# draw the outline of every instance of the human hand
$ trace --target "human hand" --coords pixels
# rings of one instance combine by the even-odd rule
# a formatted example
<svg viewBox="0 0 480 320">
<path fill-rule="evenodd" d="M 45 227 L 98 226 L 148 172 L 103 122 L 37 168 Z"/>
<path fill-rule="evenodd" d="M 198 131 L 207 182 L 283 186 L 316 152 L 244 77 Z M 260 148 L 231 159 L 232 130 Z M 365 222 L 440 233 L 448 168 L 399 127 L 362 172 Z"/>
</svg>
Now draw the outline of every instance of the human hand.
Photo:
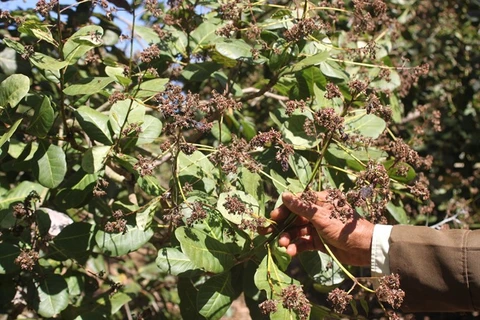
<svg viewBox="0 0 480 320">
<path fill-rule="evenodd" d="M 338 219 L 332 217 L 331 213 L 334 208 L 332 202 L 326 200 L 328 193 L 324 191 L 315 193 L 317 198 L 316 203 L 309 203 L 290 193 L 286 193 L 282 194 L 283 205 L 275 209 L 271 213 L 271 219 L 278 222 L 285 220 L 289 215 L 291 211 L 298 216 L 292 227 L 279 236 L 279 245 L 285 247 L 289 255 L 293 256 L 302 251 L 309 250 L 319 250 L 326 253 L 326 250 L 320 238 L 320 235 L 340 262 L 350 265 L 362 266 L 366 266 L 370 265 L 371 255 L 371 244 L 373 233 L 374 225 L 356 214 L 344 223 Z M 272 232 L 275 228 L 269 227 L 266 232 Z"/>
</svg>

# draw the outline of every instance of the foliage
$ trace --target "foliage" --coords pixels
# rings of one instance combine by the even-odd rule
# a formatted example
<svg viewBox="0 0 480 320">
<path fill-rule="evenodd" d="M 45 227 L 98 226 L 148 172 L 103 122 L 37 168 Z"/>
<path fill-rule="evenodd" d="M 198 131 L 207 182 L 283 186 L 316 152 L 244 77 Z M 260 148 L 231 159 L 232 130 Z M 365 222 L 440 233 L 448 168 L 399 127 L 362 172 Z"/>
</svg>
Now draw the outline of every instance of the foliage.
<svg viewBox="0 0 480 320">
<path fill-rule="evenodd" d="M 435 215 L 424 171 L 432 165 L 428 147 L 423 146 L 424 158 L 411 148 L 415 141 L 408 138 L 431 132 L 425 125 L 438 126 L 439 116 L 423 123 L 423 132 L 414 131 L 404 116 L 404 102 L 421 104 L 439 94 L 416 83 L 429 69 L 418 60 L 412 66 L 401 59 L 408 52 L 412 59 L 426 49 L 420 41 L 410 41 L 421 22 L 410 25 L 416 4 L 395 1 L 390 8 L 381 1 L 284 2 L 216 1 L 147 1 L 131 3 L 117 1 L 80 1 L 70 5 L 40 0 L 35 8 L 1 12 L 0 75 L 0 229 L 0 280 L 2 284 L 2 312 L 15 316 L 31 310 L 35 316 L 74 319 L 138 317 L 220 319 L 242 294 L 253 318 L 281 319 L 335 317 L 335 313 L 308 296 L 310 289 L 326 293 L 341 285 L 347 277 L 354 281 L 354 287 L 363 286 L 354 276 L 355 269 L 337 264 L 335 257 L 311 251 L 299 256 L 301 271 L 308 279 L 301 282 L 293 277 L 291 260 L 275 239 L 286 226 L 279 226 L 272 235 L 260 235 L 259 228 L 270 225 L 269 211 L 280 204 L 279 196 L 283 191 L 298 192 L 307 202 L 312 190 L 329 190 L 333 200 L 346 199 L 362 216 L 375 222 L 418 223 L 420 215 Z M 350 304 L 354 315 L 368 316 L 369 308 L 364 297 L 359 298 L 363 311 Z M 464 117 L 473 118 L 478 94 L 464 110 Z M 446 67 L 427 80 L 437 84 L 447 71 Z M 474 167 L 474 152 L 466 151 L 469 167 Z M 420 100 L 409 89 L 426 93 Z M 128 30 L 119 26 L 129 16 Z M 338 217 L 350 214 L 339 206 Z M 437 40 L 421 35 L 435 46 Z M 451 45 L 452 55 L 456 50 L 462 46 Z M 446 84 L 439 89 L 455 91 Z M 460 28 L 470 28 L 469 21 Z"/>
</svg>

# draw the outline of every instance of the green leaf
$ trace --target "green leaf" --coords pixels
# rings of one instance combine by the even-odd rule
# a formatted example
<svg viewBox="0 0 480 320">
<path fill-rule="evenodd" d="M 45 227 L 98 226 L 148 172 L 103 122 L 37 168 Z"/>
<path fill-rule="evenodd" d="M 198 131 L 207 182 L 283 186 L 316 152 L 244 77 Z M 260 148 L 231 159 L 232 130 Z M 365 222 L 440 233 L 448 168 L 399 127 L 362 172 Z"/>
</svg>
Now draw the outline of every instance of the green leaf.
<svg viewBox="0 0 480 320">
<path fill-rule="evenodd" d="M 296 153 L 291 157 L 289 159 L 289 164 L 291 168 L 300 182 L 301 182 L 304 187 L 307 185 L 312 174 L 312 170 L 308 161 L 308 160 L 303 157 L 297 153 Z"/>
<path fill-rule="evenodd" d="M 120 256 L 135 251 L 148 242 L 154 233 L 152 229 L 143 230 L 137 227 L 128 226 L 126 232 L 122 233 L 108 233 L 104 231 L 100 230 L 96 231 L 95 240 L 97 244 L 102 252 L 111 256 Z"/>
<path fill-rule="evenodd" d="M 37 183 L 29 181 L 21 181 L 17 186 L 10 190 L 0 198 L 0 210 L 9 208 L 10 204 L 17 202 L 23 202 L 28 195 L 33 191 L 40 195 L 44 194 L 46 190 L 43 186 Z M 3 226 L 2 224 L 2 228 L 6 228 Z"/>
<path fill-rule="evenodd" d="M 77 208 L 85 204 L 87 200 L 91 199 L 93 190 L 98 180 L 98 178 L 103 172 L 99 172 L 94 174 L 88 174 L 80 168 L 79 170 L 72 175 L 70 175 L 65 183 L 55 196 L 54 200 L 55 204 L 60 207 L 64 209 Z"/>
<path fill-rule="evenodd" d="M 157 258 L 156 259 L 156 263 L 161 272 L 178 276 L 189 276 L 193 270 L 197 270 L 198 268 L 186 255 L 179 250 L 175 248 L 170 248 L 168 247 L 159 249 Z"/>
<path fill-rule="evenodd" d="M 319 140 L 314 137 L 306 135 L 303 125 L 308 118 L 305 114 L 294 114 L 281 124 L 280 130 L 284 137 L 287 142 L 291 143 L 295 147 L 303 147 L 312 148 L 319 144 Z"/>
<path fill-rule="evenodd" d="M 30 80 L 27 76 L 20 74 L 15 74 L 8 77 L 0 83 L 0 109 L 9 106 L 13 108 L 26 96 L 30 88 Z"/>
<path fill-rule="evenodd" d="M 223 56 L 233 60 L 238 60 L 247 61 L 252 59 L 252 54 L 251 49 L 253 48 L 244 41 L 240 39 L 227 39 L 222 42 L 215 44 L 217 52 Z"/>
<path fill-rule="evenodd" d="M 1 147 L 7 142 L 8 142 L 15 132 L 20 124 L 22 122 L 23 118 L 20 118 L 11 126 L 7 132 L 0 137 L 0 147 Z"/>
<path fill-rule="evenodd" d="M 292 284 L 296 284 L 299 285 L 299 282 L 281 271 L 275 263 L 270 253 L 268 253 L 263 259 L 258 268 L 255 274 L 254 279 L 255 284 L 259 290 L 265 290 L 267 295 L 270 299 L 275 298 L 280 298 L 280 294 L 282 290 Z"/>
<path fill-rule="evenodd" d="M 385 161 L 383 164 L 388 173 L 389 177 L 395 180 L 400 182 L 407 183 L 411 181 L 416 177 L 416 173 L 413 167 L 407 163 L 403 162 L 401 162 L 397 163 L 397 161 L 393 159 L 392 159 Z M 405 176 L 401 175 L 398 174 L 398 169 L 400 168 L 408 168 L 408 169 Z"/>
<path fill-rule="evenodd" d="M 137 146 L 139 145 L 153 143 L 160 135 L 162 131 L 163 125 L 161 121 L 156 117 L 149 115 L 145 115 L 143 123 L 141 127 L 142 130 L 138 137 L 136 144 Z"/>
<path fill-rule="evenodd" d="M 47 276 L 41 277 L 37 287 L 39 300 L 36 304 L 36 310 L 38 314 L 46 318 L 50 318 L 57 315 L 67 307 L 69 303 L 68 287 L 66 282 L 61 275 L 55 274 L 48 274 Z"/>
<path fill-rule="evenodd" d="M 295 76 L 297 80 L 297 85 L 292 92 L 296 94 L 298 98 L 305 99 L 309 98 L 315 94 L 315 86 L 320 87 L 325 87 L 327 81 L 323 74 L 320 71 L 318 67 L 311 66 L 301 71 L 296 73 Z"/>
<path fill-rule="evenodd" d="M 182 252 L 189 257 L 192 262 L 198 267 L 208 272 L 217 273 L 221 273 L 230 269 L 234 265 L 235 261 L 233 254 L 229 250 L 228 246 L 209 236 L 203 232 L 193 228 L 181 227 L 176 229 L 175 234 L 176 237 L 180 243 Z"/>
<path fill-rule="evenodd" d="M 136 216 L 136 221 L 137 227 L 141 230 L 145 230 L 149 228 L 151 224 L 156 211 L 161 205 L 160 203 L 161 197 L 156 197 L 158 198 L 155 198 L 147 204 L 145 205 L 137 211 Z"/>
<path fill-rule="evenodd" d="M 403 204 L 401 200 L 399 200 L 399 204 L 395 204 L 394 202 L 390 201 L 387 205 L 386 207 L 388 211 L 391 215 L 398 223 L 403 224 L 407 224 L 409 223 L 409 219 L 407 214 L 404 208 Z"/>
<path fill-rule="evenodd" d="M 99 46 L 103 43 L 101 39 L 103 35 L 103 31 L 102 27 L 95 25 L 88 25 L 81 28 L 70 37 L 65 43 L 63 47 L 63 52 L 65 59 L 70 65 L 75 64 L 80 57 L 93 48 Z"/>
<path fill-rule="evenodd" d="M 76 119 L 78 120 L 80 125 L 85 132 L 91 139 L 102 143 L 108 145 L 112 145 L 112 140 L 108 124 L 109 119 L 107 115 L 105 115 L 100 112 L 96 110 L 86 106 L 82 106 L 76 110 L 75 115 Z"/>
<path fill-rule="evenodd" d="M 132 81 L 132 80 L 124 75 L 124 67 L 116 67 L 106 66 L 105 69 L 105 73 L 119 83 L 124 86 L 124 87 L 129 86 Z"/>
<path fill-rule="evenodd" d="M 233 223 L 238 225 L 244 220 L 251 221 L 256 220 L 255 216 L 258 217 L 260 212 L 260 208 L 258 203 L 256 199 L 251 195 L 239 190 L 237 190 L 224 193 L 220 193 L 217 204 L 217 210 L 221 213 L 224 218 Z M 251 211 L 252 215 L 245 212 L 245 214 L 232 214 L 225 208 L 226 200 L 229 197 L 237 198 L 246 205 L 247 210 Z"/>
<path fill-rule="evenodd" d="M 310 277 L 317 284 L 328 288 L 322 292 L 328 292 L 332 286 L 337 286 L 345 280 L 345 275 L 338 265 L 330 256 L 319 251 L 303 251 L 299 256 L 300 261 L 305 270 Z M 316 286 L 317 291 L 321 286 Z"/>
<path fill-rule="evenodd" d="M 159 35 L 150 27 L 148 27 L 140 25 L 135 25 L 135 31 L 136 35 L 143 39 L 146 43 L 151 44 L 159 43 L 160 41 Z"/>
<path fill-rule="evenodd" d="M 25 33 L 38 39 L 43 40 L 50 43 L 56 47 L 58 47 L 57 43 L 54 39 L 47 25 L 42 24 L 40 21 L 27 20 L 20 25 L 22 26 L 19 26 L 18 31 Z"/>
<path fill-rule="evenodd" d="M 350 80 L 349 79 L 349 75 L 344 71 L 344 69 L 339 66 L 337 62 L 331 61 L 325 61 L 321 63 L 320 64 L 320 69 L 323 74 L 328 77 L 333 78 L 340 79 L 346 81 Z"/>
<path fill-rule="evenodd" d="M 67 171 L 66 156 L 62 148 L 58 146 L 41 141 L 38 149 L 34 157 L 37 161 L 33 171 L 36 178 L 38 179 L 39 183 L 48 188 L 56 188 L 63 180 Z"/>
<path fill-rule="evenodd" d="M 34 107 L 35 112 L 32 118 L 29 126 L 27 129 L 29 133 L 40 138 L 45 138 L 53 124 L 55 120 L 55 115 L 49 98 L 44 96 L 41 104 Z"/>
<path fill-rule="evenodd" d="M 73 84 L 69 86 L 63 90 L 65 94 L 70 95 L 91 95 L 95 93 L 99 92 L 112 82 L 115 80 L 109 77 L 94 77 L 92 78 L 88 78 L 82 79 L 78 84 Z"/>
<path fill-rule="evenodd" d="M 0 243 L 0 274 L 6 274 L 14 272 L 19 270 L 19 265 L 13 261 L 19 256 L 20 252 L 20 248 L 12 244 L 5 242 Z"/>
<path fill-rule="evenodd" d="M 188 182 L 193 185 L 194 185 L 196 190 L 202 190 L 208 193 L 212 192 L 216 186 L 216 181 L 215 176 L 218 175 L 218 170 L 210 161 L 206 155 L 199 151 L 196 151 L 192 154 L 187 156 L 182 152 L 179 153 L 178 158 L 178 174 L 182 183 Z M 199 184 L 203 184 L 203 188 L 200 188 Z"/>
<path fill-rule="evenodd" d="M 344 145 L 341 149 L 337 144 L 331 143 L 327 151 L 339 159 L 351 160 L 353 162 L 356 158 L 362 161 L 367 161 L 371 159 L 376 160 L 387 157 L 388 155 L 386 152 L 372 147 L 364 149 L 356 150 L 350 149 Z M 363 167 L 360 167 L 359 170 L 363 169 Z"/>
<path fill-rule="evenodd" d="M 192 280 L 187 278 L 180 278 L 178 282 L 178 294 L 180 298 L 180 311 L 183 319 L 200 320 L 206 319 L 198 313 L 197 306 L 197 301 L 198 289 L 192 284 Z"/>
<path fill-rule="evenodd" d="M 136 101 L 134 100 L 128 99 L 126 100 L 117 101 L 111 108 L 109 118 L 109 122 L 114 133 L 118 136 L 120 136 L 120 132 L 122 128 L 124 129 L 130 124 L 143 124 L 145 115 L 145 107 Z"/>
<path fill-rule="evenodd" d="M 17 53 L 14 49 L 7 47 L 5 47 L 0 53 L 0 67 L 4 74 L 7 75 L 11 75 L 17 72 L 18 67 L 17 62 Z"/>
<path fill-rule="evenodd" d="M 206 21 L 201 24 L 194 30 L 190 34 L 192 41 L 195 46 L 192 51 L 192 53 L 197 53 L 203 46 L 212 44 L 218 42 L 218 40 L 223 39 L 215 33 L 220 26 L 213 23 L 209 21 Z"/>
<path fill-rule="evenodd" d="M 161 92 L 165 90 L 165 86 L 170 80 L 167 78 L 158 78 L 156 79 L 148 80 L 141 83 L 137 92 L 136 90 L 133 95 L 137 98 L 140 99 L 145 98 L 149 99 L 154 96 Z"/>
<path fill-rule="evenodd" d="M 330 51 L 326 50 L 307 57 L 305 58 L 296 63 L 291 67 L 287 69 L 287 72 L 295 72 L 311 66 L 318 65 L 323 62 L 329 57 L 330 53 Z"/>
<path fill-rule="evenodd" d="M 232 285 L 230 272 L 225 272 L 221 274 L 214 276 L 207 280 L 204 284 L 200 286 L 197 298 L 197 307 L 201 315 L 210 320 L 219 320 L 226 312 L 235 298 L 235 291 Z"/>
<path fill-rule="evenodd" d="M 62 260 L 71 259 L 79 259 L 88 256 L 91 248 L 91 242 L 94 231 L 94 227 L 92 224 L 85 222 L 75 222 L 68 225 L 53 239 L 53 245 L 56 250 L 54 253 L 54 259 Z"/>
<path fill-rule="evenodd" d="M 378 138 L 379 135 L 382 134 L 386 127 L 386 124 L 384 120 L 377 116 L 372 114 L 358 113 L 353 116 L 345 117 L 345 133 L 351 133 L 358 134 L 367 137 L 374 138 Z"/>
<path fill-rule="evenodd" d="M 221 65 L 215 62 L 209 61 L 198 63 L 190 63 L 182 70 L 181 74 L 184 79 L 188 81 L 201 82 L 209 78 L 213 73 L 221 68 Z"/>
<path fill-rule="evenodd" d="M 264 190 L 262 177 L 258 173 L 254 173 L 242 166 L 239 168 L 239 172 L 238 176 L 240 180 L 239 181 L 242 187 L 244 192 L 249 195 L 253 196 L 259 205 L 260 215 L 265 216 L 265 206 L 263 205 L 266 201 L 265 200 L 265 194 Z"/>
<path fill-rule="evenodd" d="M 83 155 L 81 164 L 84 171 L 91 174 L 95 173 L 99 171 L 104 167 L 105 161 L 107 158 L 111 149 L 111 146 L 94 146 L 88 149 Z"/>
</svg>

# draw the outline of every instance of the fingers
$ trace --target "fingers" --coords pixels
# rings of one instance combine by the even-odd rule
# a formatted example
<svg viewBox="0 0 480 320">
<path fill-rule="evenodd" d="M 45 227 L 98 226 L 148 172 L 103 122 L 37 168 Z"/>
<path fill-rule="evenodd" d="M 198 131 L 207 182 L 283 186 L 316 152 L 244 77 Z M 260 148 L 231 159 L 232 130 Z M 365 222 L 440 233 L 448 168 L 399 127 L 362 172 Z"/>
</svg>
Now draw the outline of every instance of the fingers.
<svg viewBox="0 0 480 320">
<path fill-rule="evenodd" d="M 323 192 L 319 192 L 315 195 L 317 195 L 317 204 L 310 203 L 303 200 L 299 197 L 290 193 L 282 193 L 282 201 L 286 208 L 292 212 L 293 212 L 299 216 L 304 218 L 309 221 L 318 213 L 323 213 L 327 212 L 326 208 L 323 208 L 323 203 L 325 200 L 325 196 Z M 322 206 L 318 205 L 321 204 Z"/>
</svg>

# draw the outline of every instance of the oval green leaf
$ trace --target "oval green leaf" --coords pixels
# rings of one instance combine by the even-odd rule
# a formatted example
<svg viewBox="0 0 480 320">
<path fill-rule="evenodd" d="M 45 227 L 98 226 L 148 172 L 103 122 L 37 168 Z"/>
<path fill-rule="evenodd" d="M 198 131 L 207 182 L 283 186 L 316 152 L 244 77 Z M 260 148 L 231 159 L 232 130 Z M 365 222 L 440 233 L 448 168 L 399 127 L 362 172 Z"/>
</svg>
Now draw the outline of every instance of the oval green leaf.
<svg viewBox="0 0 480 320">
<path fill-rule="evenodd" d="M 9 106 L 13 108 L 26 96 L 30 88 L 30 80 L 27 76 L 20 74 L 15 74 L 8 77 L 0 83 L 0 108 Z"/>
<path fill-rule="evenodd" d="M 39 183 L 48 188 L 56 188 L 63 180 L 67 171 L 66 156 L 62 148 L 58 146 L 42 141 L 39 145 L 39 147 L 35 155 L 37 161 L 33 171 Z"/>
<path fill-rule="evenodd" d="M 185 255 L 187 255 L 194 264 L 208 272 L 216 273 L 220 273 L 230 269 L 235 264 L 235 258 L 226 245 L 211 237 L 201 231 L 192 228 L 180 227 L 175 232 L 176 237 L 180 243 L 182 251 Z"/>
<path fill-rule="evenodd" d="M 95 236 L 95 240 L 97 244 L 102 252 L 111 256 L 121 256 L 138 249 L 146 243 L 147 243 L 154 233 L 152 229 L 142 230 L 137 227 L 133 227 L 129 226 L 126 232 L 122 233 L 108 233 L 104 231 L 98 230 Z"/>
<path fill-rule="evenodd" d="M 209 320 L 219 320 L 226 312 L 235 298 L 235 291 L 231 282 L 231 275 L 228 271 L 219 275 L 214 276 L 207 280 L 204 284 L 200 286 L 197 298 L 197 308 L 202 316 Z"/>
</svg>

